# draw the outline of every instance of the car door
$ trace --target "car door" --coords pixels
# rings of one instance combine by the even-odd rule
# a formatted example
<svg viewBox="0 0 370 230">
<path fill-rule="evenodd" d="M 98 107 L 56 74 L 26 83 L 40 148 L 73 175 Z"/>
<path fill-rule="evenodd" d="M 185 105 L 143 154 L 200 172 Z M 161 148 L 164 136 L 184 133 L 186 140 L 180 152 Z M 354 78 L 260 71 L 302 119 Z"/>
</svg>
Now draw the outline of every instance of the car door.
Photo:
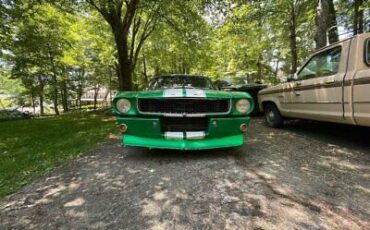
<svg viewBox="0 0 370 230">
<path fill-rule="evenodd" d="M 352 84 L 348 84 L 352 89 L 351 94 L 353 98 L 352 100 L 353 106 L 353 114 L 356 124 L 366 126 L 370 126 L 370 72 L 370 38 L 369 34 L 358 36 L 358 50 L 353 58 L 358 62 L 355 64 L 356 68 L 356 73 L 354 74 Z M 360 52 L 360 48 L 364 47 L 364 52 Z"/>
<path fill-rule="evenodd" d="M 342 84 L 345 73 L 345 67 L 346 57 L 345 53 L 347 42 L 333 47 L 328 48 L 312 56 L 300 70 L 297 75 L 295 81 L 290 83 L 289 94 L 289 110 L 291 115 L 295 117 L 309 119 L 329 121 L 338 121 L 343 120 L 342 95 Z"/>
</svg>

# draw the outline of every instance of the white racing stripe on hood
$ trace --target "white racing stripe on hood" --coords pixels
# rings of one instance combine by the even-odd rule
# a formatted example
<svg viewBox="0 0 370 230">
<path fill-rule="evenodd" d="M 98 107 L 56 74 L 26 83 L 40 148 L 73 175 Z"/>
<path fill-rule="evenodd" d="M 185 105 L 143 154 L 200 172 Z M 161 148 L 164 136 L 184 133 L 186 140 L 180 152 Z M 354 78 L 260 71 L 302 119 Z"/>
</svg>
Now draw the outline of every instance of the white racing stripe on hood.
<svg viewBox="0 0 370 230">
<path fill-rule="evenodd" d="M 164 90 L 163 95 L 163 97 L 182 97 L 182 95 L 183 89 L 179 88 L 181 89 L 168 89 Z"/>
<path fill-rule="evenodd" d="M 186 97 L 204 98 L 206 97 L 205 91 L 200 89 L 186 89 Z"/>
</svg>

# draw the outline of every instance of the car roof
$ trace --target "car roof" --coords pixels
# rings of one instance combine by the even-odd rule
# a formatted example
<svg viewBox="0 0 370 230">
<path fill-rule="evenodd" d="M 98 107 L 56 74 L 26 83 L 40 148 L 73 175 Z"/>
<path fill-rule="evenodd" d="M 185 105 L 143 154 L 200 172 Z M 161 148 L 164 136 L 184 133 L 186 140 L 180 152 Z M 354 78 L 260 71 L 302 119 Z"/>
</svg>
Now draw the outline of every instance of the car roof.
<svg viewBox="0 0 370 230">
<path fill-rule="evenodd" d="M 208 78 L 207 76 L 196 74 L 162 74 L 164 75 L 160 75 L 153 77 L 153 79 L 157 78 L 166 77 L 199 77 Z"/>
<path fill-rule="evenodd" d="M 350 40 L 354 38 L 364 36 L 366 36 L 370 33 L 362 33 L 360 34 L 354 35 L 344 39 L 340 40 L 337 41 L 325 46 L 318 49 L 314 50 L 314 53 L 316 53 L 326 49 L 329 48 L 336 46 L 339 44 L 340 44 L 346 41 Z"/>
</svg>

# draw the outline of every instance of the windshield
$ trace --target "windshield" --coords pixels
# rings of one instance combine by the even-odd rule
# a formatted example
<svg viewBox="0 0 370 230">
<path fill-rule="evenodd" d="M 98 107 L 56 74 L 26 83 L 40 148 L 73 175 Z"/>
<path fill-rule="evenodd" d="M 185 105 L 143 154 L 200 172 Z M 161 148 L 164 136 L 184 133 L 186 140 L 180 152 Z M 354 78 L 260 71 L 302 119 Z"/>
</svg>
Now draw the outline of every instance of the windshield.
<svg viewBox="0 0 370 230">
<path fill-rule="evenodd" d="M 151 90 L 163 89 L 172 88 L 182 88 L 180 87 L 192 88 L 211 89 L 215 89 L 212 83 L 209 78 L 202 76 L 201 76 L 200 76 L 178 75 L 180 76 L 164 76 L 156 77 L 150 81 L 148 89 Z"/>
<path fill-rule="evenodd" d="M 224 79 L 230 84 L 233 85 L 243 85 L 248 84 L 248 82 L 247 78 L 243 77 L 232 77 Z"/>
<path fill-rule="evenodd" d="M 229 86 L 238 86 L 251 84 L 256 83 L 258 84 L 259 82 L 253 80 L 251 76 L 242 76 L 238 77 L 232 76 L 228 76 L 221 79 L 221 80 Z"/>
</svg>

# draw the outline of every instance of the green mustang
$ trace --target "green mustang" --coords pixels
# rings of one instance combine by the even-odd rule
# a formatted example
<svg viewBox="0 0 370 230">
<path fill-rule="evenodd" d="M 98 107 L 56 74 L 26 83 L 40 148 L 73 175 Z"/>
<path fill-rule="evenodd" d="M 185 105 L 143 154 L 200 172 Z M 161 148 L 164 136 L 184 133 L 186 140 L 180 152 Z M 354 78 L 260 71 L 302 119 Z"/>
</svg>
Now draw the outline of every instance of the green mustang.
<svg viewBox="0 0 370 230">
<path fill-rule="evenodd" d="M 139 92 L 118 92 L 113 101 L 113 109 L 116 115 L 122 134 L 123 145 L 167 149 L 195 150 L 230 147 L 243 145 L 244 139 L 244 135 L 250 122 L 250 118 L 248 114 L 253 111 L 254 105 L 252 97 L 248 93 L 240 92 L 232 92 L 218 91 L 207 77 L 195 75 L 166 75 L 153 78 L 150 83 L 147 91 Z"/>
</svg>

